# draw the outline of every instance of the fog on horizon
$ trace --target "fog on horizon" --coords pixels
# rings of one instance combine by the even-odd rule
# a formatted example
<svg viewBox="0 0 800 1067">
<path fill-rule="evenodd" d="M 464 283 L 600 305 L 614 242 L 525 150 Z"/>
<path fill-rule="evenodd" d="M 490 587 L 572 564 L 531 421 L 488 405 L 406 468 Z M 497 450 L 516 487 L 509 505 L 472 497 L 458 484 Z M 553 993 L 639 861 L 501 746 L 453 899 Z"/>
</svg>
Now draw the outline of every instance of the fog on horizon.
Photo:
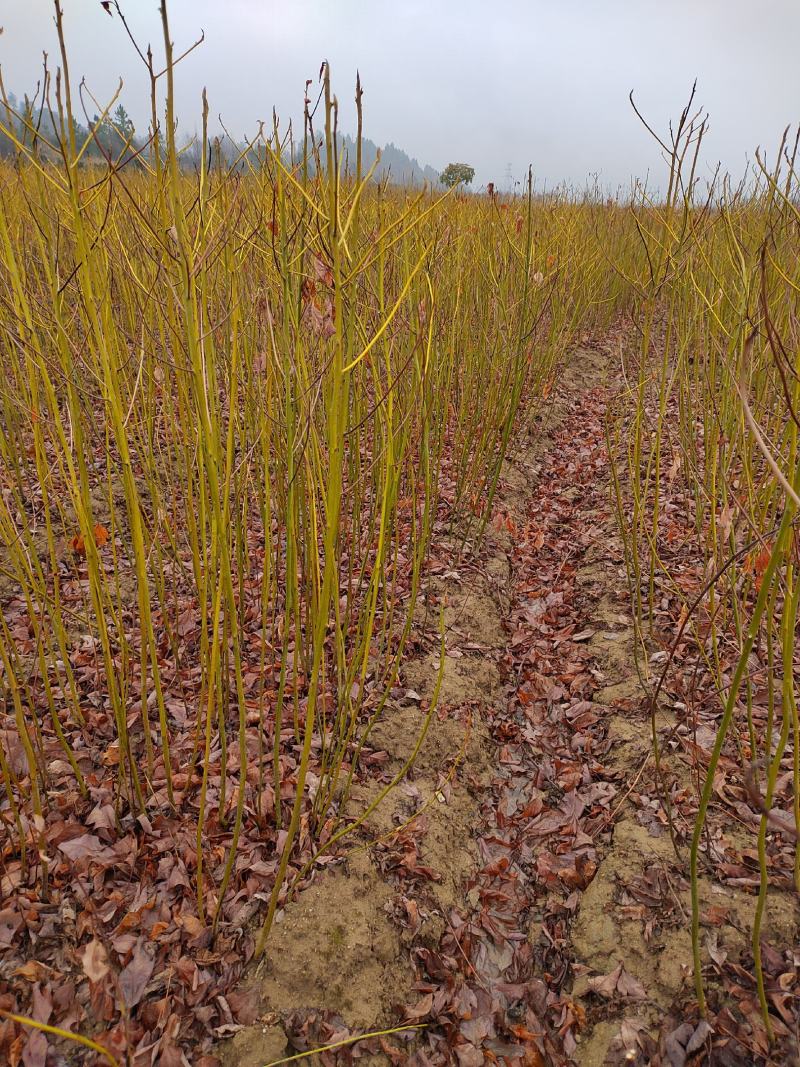
<svg viewBox="0 0 800 1067">
<path fill-rule="evenodd" d="M 604 190 L 628 189 L 632 175 L 659 185 L 665 169 L 657 149 L 633 113 L 627 98 L 630 90 L 647 119 L 660 131 L 679 114 L 697 77 L 697 101 L 711 114 L 700 173 L 710 175 L 718 161 L 737 178 L 760 145 L 772 159 L 785 126 L 800 121 L 800 7 L 795 0 L 763 0 L 758 9 L 743 0 L 673 0 L 671 4 L 612 0 L 462 2 L 363 0 L 168 0 L 171 34 L 178 54 L 205 31 L 205 42 L 178 67 L 176 98 L 180 136 L 190 135 L 199 127 L 202 88 L 208 88 L 212 131 L 219 130 L 217 114 L 236 138 L 255 133 L 259 119 L 270 122 L 273 106 L 285 121 L 301 114 L 305 80 L 317 78 L 322 59 L 330 62 L 343 133 L 355 133 L 354 82 L 359 69 L 364 90 L 364 134 L 380 145 L 389 142 L 438 171 L 454 160 L 475 166 L 475 189 L 492 180 L 500 190 L 523 178 L 530 162 L 539 188 L 564 182 L 580 187 L 597 179 Z M 82 78 L 103 105 L 124 78 L 121 99 L 140 133 L 148 129 L 149 79 L 117 16 L 110 17 L 99 0 L 62 0 L 73 85 Z M 59 60 L 51 0 L 0 0 L 0 63 L 7 91 L 32 93 L 41 74 L 43 50 L 53 69 Z M 163 55 L 158 0 L 122 0 L 120 4 L 139 43 Z"/>
</svg>

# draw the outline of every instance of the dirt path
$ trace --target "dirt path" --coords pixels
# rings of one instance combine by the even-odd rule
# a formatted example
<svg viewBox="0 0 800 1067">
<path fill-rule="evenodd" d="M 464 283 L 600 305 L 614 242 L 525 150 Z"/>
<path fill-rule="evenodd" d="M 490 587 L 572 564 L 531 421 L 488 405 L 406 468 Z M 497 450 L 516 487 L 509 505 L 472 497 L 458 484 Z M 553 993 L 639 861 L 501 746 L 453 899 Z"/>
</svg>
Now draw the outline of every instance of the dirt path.
<svg viewBox="0 0 800 1067">
<path fill-rule="evenodd" d="M 229 1065 L 261 1067 L 273 1059 L 402 1022 L 421 1028 L 363 1042 L 325 1061 L 478 1067 L 483 1063 L 528 1064 L 686 1063 L 709 1038 L 705 1025 L 674 1016 L 691 984 L 687 886 L 675 859 L 649 766 L 649 724 L 637 672 L 626 575 L 612 507 L 604 427 L 621 336 L 613 333 L 601 344 L 576 350 L 543 424 L 533 428 L 506 465 L 494 520 L 481 551 L 454 564 L 448 546 L 441 543 L 427 594 L 431 618 L 421 619 L 414 658 L 372 739 L 384 782 L 401 766 L 425 713 L 439 667 L 438 602 L 446 597 L 446 652 L 441 701 L 412 776 L 368 821 L 348 861 L 324 872 L 286 909 L 269 945 L 267 963 L 250 979 L 259 1001 L 259 1023 L 236 1033 L 224 1057 Z M 741 955 L 753 897 L 703 882 L 701 897 L 708 913 L 727 916 L 724 933 L 709 922 L 708 951 Z M 768 920 L 777 941 L 797 935 L 794 905 L 776 893 Z M 362 809 L 382 784 L 374 777 L 353 798 L 354 810 Z M 667 710 L 659 725 L 672 728 Z"/>
</svg>

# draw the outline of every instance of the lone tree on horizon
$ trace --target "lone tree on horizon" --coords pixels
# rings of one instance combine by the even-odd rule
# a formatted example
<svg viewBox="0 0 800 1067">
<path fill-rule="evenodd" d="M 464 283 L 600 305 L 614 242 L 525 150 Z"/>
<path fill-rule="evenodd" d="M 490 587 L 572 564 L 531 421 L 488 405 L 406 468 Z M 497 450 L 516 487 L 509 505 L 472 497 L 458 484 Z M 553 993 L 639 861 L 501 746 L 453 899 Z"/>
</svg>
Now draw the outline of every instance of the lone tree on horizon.
<svg viewBox="0 0 800 1067">
<path fill-rule="evenodd" d="M 472 182 L 475 173 L 474 168 L 465 163 L 455 163 L 451 162 L 440 174 L 440 181 L 448 187 L 452 187 L 459 183 L 468 185 Z"/>
</svg>

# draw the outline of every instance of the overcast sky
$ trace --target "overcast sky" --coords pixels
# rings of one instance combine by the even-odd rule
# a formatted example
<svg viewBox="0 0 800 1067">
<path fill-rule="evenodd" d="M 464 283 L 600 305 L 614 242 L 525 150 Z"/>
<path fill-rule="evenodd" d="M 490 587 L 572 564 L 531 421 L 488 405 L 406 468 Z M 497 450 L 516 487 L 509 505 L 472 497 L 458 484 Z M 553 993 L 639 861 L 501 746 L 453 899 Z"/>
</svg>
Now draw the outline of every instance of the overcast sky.
<svg viewBox="0 0 800 1067">
<path fill-rule="evenodd" d="M 773 150 L 786 124 L 800 121 L 800 8 L 798 0 L 414 0 L 169 0 L 172 35 L 179 52 L 205 29 L 206 41 L 178 70 L 177 104 L 181 131 L 189 134 L 199 125 L 200 93 L 207 86 L 211 108 L 237 136 L 254 129 L 258 119 L 269 119 L 273 105 L 285 119 L 301 113 L 304 79 L 317 77 L 321 60 L 330 60 L 345 133 L 354 131 L 352 97 L 356 68 L 364 85 L 365 133 L 381 145 L 389 141 L 438 170 L 454 159 L 475 165 L 477 186 L 492 179 L 503 188 L 508 166 L 519 179 L 531 162 L 539 185 L 566 182 L 582 186 L 594 172 L 610 188 L 629 183 L 631 175 L 658 177 L 663 171 L 657 154 L 626 99 L 631 88 L 646 117 L 659 128 L 679 113 L 695 76 L 698 80 L 698 98 L 712 115 L 705 156 L 709 167 L 718 160 L 738 176 L 758 144 Z M 72 78 L 83 76 L 100 100 L 112 94 L 119 76 L 124 79 L 123 101 L 139 129 L 147 128 L 148 105 L 146 74 L 116 18 L 108 17 L 98 0 L 63 0 Z M 40 74 L 42 50 L 57 58 L 52 0 L 0 0 L 0 59 L 6 86 L 18 94 L 31 90 Z M 158 0 L 121 0 L 139 41 L 160 54 Z"/>
</svg>

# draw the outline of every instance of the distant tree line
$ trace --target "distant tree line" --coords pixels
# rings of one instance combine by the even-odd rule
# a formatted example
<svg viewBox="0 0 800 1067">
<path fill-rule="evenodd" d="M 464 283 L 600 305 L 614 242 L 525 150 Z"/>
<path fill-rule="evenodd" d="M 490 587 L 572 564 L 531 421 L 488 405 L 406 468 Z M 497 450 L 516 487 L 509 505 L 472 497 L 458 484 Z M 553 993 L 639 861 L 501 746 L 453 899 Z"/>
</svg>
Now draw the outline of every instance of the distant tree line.
<svg viewBox="0 0 800 1067">
<path fill-rule="evenodd" d="M 52 147 L 58 143 L 61 134 L 57 119 L 48 108 L 26 96 L 18 99 L 14 93 L 9 93 L 6 100 L 0 104 L 0 121 L 6 129 L 0 129 L 0 156 L 8 158 L 17 154 L 16 139 L 27 148 L 35 148 L 45 156 L 52 153 Z M 96 115 L 84 125 L 73 117 L 72 123 L 76 144 L 82 146 L 88 139 L 83 158 L 96 160 L 100 158 L 117 158 L 126 148 L 135 154 L 146 142 L 146 138 L 137 138 L 133 122 L 123 105 L 119 104 L 111 115 Z"/>
<path fill-rule="evenodd" d="M 86 124 L 72 119 L 76 145 L 86 145 L 81 158 L 88 162 L 150 157 L 154 151 L 149 129 L 146 136 L 139 135 L 124 105 L 120 103 L 111 113 L 103 116 L 95 115 Z M 11 158 L 17 153 L 14 137 L 27 148 L 34 147 L 44 157 L 51 155 L 61 136 L 57 118 L 37 100 L 9 93 L 5 104 L 0 101 L 0 122 L 13 132 L 13 137 L 0 128 L 0 157 Z M 414 186 L 440 185 L 440 175 L 434 168 L 422 164 L 392 143 L 381 148 L 369 138 L 361 138 L 362 173 L 368 172 L 381 154 L 372 176 L 374 180 Z M 264 154 L 263 141 L 237 141 L 227 135 L 209 138 L 207 164 L 211 167 L 219 166 L 246 169 L 249 164 L 258 165 Z M 202 138 L 196 134 L 185 139 L 180 151 L 180 165 L 189 168 L 200 167 L 202 151 Z M 339 134 L 337 149 L 346 171 L 352 174 L 356 166 L 357 146 L 354 137 Z M 296 144 L 284 149 L 283 156 L 287 165 L 298 164 L 302 157 L 302 149 Z M 309 150 L 308 170 L 313 174 L 318 160 L 322 167 L 326 163 L 311 146 Z"/>
<path fill-rule="evenodd" d="M 381 158 L 375 173 L 376 178 L 393 180 L 399 184 L 422 185 L 426 183 L 433 185 L 439 184 L 439 173 L 429 165 L 423 165 L 392 143 L 388 143 L 381 150 Z M 371 139 L 365 138 L 362 141 L 362 156 L 365 170 L 372 166 L 377 154 L 378 147 Z M 341 139 L 350 159 L 355 160 L 356 143 L 353 138 L 346 136 Z"/>
<path fill-rule="evenodd" d="M 439 173 L 430 166 L 421 164 L 391 142 L 380 148 L 372 139 L 361 137 L 362 174 L 365 174 L 373 167 L 380 151 L 380 157 L 373 173 L 373 179 L 377 181 L 387 181 L 401 185 L 421 186 L 425 184 L 435 186 L 439 184 Z M 338 134 L 337 139 L 337 148 L 339 159 L 343 161 L 343 170 L 347 173 L 353 174 L 356 166 L 357 152 L 357 144 L 355 139 L 349 135 Z M 288 159 L 296 163 L 300 161 L 303 153 L 296 144 L 287 154 Z M 315 164 L 312 152 L 310 162 L 310 172 L 314 172 Z M 323 157 L 320 162 L 324 168 L 325 162 Z"/>
</svg>

